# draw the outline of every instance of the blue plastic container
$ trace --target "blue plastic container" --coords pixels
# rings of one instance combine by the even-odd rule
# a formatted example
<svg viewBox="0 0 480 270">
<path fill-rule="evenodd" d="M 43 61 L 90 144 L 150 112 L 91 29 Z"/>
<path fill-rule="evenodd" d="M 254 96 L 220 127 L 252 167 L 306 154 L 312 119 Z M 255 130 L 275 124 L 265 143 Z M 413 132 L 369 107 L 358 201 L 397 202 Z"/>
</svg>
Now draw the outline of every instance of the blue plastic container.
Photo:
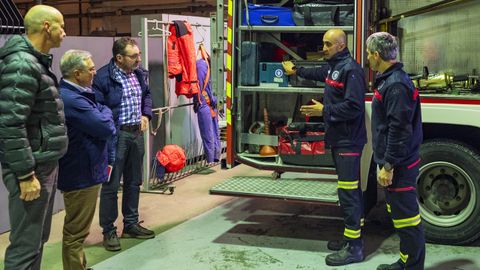
<svg viewBox="0 0 480 270">
<path fill-rule="evenodd" d="M 290 8 L 274 6 L 262 5 L 248 4 L 249 24 L 253 26 L 295 26 L 292 14 L 292 10 Z M 244 9 L 243 14 L 242 25 L 248 25 L 246 13 L 246 9 Z"/>
</svg>

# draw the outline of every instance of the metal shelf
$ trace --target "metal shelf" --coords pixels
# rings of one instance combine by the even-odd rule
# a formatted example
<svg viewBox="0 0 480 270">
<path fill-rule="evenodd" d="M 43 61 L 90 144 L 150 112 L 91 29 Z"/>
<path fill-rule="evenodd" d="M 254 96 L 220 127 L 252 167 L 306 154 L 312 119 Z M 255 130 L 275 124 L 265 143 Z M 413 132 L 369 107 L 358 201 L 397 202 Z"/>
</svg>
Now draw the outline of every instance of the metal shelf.
<svg viewBox="0 0 480 270">
<path fill-rule="evenodd" d="M 353 32 L 354 29 L 353 26 L 245 26 L 243 25 L 238 28 L 242 31 L 256 31 L 279 32 L 325 32 L 329 30 L 329 29 L 336 28 L 341 29 L 346 32 Z"/>
<path fill-rule="evenodd" d="M 241 92 L 260 92 L 281 93 L 300 93 L 305 94 L 303 93 L 323 94 L 324 90 L 324 88 L 319 88 L 297 87 L 288 87 L 268 86 L 239 86 L 238 89 Z"/>
</svg>

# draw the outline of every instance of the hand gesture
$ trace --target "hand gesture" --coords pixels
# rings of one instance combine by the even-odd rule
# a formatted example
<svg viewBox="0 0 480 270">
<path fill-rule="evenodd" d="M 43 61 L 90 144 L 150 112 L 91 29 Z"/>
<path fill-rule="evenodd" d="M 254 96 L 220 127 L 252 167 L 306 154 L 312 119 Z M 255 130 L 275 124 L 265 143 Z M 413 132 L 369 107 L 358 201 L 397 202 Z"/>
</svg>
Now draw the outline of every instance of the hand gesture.
<svg viewBox="0 0 480 270">
<path fill-rule="evenodd" d="M 39 181 L 34 174 L 33 176 L 32 174 L 31 180 L 23 181 L 19 181 L 19 185 L 21 194 L 20 195 L 20 199 L 24 200 L 25 201 L 32 201 L 40 197 L 41 186 Z"/>
<path fill-rule="evenodd" d="M 303 114 L 307 116 L 322 116 L 323 114 L 323 107 L 324 107 L 322 103 L 316 100 L 312 99 L 313 104 L 311 105 L 305 105 L 301 106 L 300 111 Z"/>
<path fill-rule="evenodd" d="M 283 68 L 284 68 L 286 76 L 287 75 L 291 75 L 296 74 L 295 64 L 291 61 L 283 61 L 282 64 Z"/>
</svg>

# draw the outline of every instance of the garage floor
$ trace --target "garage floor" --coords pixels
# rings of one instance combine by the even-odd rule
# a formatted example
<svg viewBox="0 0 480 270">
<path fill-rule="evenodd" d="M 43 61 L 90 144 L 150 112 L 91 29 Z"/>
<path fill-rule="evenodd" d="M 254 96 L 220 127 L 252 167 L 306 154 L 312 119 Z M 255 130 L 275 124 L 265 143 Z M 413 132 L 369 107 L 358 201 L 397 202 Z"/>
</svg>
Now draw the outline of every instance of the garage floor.
<svg viewBox="0 0 480 270">
<path fill-rule="evenodd" d="M 364 262 L 341 267 L 330 267 L 325 265 L 324 260 L 329 251 L 325 248 L 327 241 L 341 236 L 343 229 L 339 207 L 295 203 L 276 200 L 252 199 L 235 199 L 171 229 L 122 253 L 94 266 L 94 270 L 120 269 L 137 269 L 141 270 L 160 269 L 340 269 L 373 270 L 379 264 L 392 262 L 398 259 L 398 238 L 390 228 L 388 219 L 381 206 L 376 207 L 370 216 L 375 218 L 368 221 L 365 228 L 366 258 Z M 480 269 L 479 247 L 462 247 L 435 245 L 428 244 L 427 249 L 426 269 L 437 270 L 457 269 L 468 270 Z"/>
</svg>

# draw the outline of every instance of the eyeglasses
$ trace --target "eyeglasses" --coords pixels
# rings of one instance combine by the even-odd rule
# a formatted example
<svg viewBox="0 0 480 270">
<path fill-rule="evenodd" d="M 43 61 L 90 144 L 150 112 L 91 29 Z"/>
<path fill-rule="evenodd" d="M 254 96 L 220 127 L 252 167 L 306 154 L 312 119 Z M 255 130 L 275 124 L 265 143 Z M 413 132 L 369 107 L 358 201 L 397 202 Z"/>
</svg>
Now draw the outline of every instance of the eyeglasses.
<svg viewBox="0 0 480 270">
<path fill-rule="evenodd" d="M 141 57 L 143 55 L 140 53 L 131 55 L 123 54 L 123 56 L 129 57 L 131 59 L 135 60 Z"/>
</svg>

